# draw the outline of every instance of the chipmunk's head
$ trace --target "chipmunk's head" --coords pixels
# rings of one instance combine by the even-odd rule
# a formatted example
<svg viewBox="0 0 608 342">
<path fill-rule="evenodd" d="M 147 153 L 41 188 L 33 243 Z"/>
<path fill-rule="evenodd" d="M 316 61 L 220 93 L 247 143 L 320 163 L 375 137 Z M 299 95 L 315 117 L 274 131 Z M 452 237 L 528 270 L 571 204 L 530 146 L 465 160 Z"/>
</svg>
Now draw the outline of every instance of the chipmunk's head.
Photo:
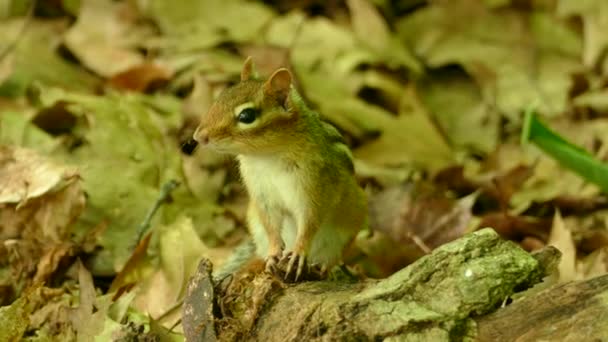
<svg viewBox="0 0 608 342">
<path fill-rule="evenodd" d="M 253 65 L 250 56 L 246 61 L 242 70 L 240 82 L 224 91 L 206 113 L 202 117 L 199 125 L 193 137 L 199 144 L 210 147 L 221 152 L 237 154 L 267 153 L 276 151 L 288 142 L 289 136 L 293 134 L 293 126 L 298 114 L 291 106 L 290 94 L 292 81 L 291 73 L 285 68 L 278 69 L 265 81 L 253 79 Z"/>
</svg>

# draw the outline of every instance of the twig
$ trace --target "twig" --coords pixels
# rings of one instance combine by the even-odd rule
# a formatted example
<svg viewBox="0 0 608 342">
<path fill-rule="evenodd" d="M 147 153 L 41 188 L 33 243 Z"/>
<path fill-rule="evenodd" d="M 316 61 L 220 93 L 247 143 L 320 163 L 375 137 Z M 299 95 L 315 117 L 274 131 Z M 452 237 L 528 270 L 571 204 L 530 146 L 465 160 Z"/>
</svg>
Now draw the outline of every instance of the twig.
<svg viewBox="0 0 608 342">
<path fill-rule="evenodd" d="M 35 9 L 37 0 L 32 0 L 31 4 L 26 15 L 24 22 L 21 28 L 13 41 L 8 44 L 0 53 L 0 62 L 16 47 L 19 42 L 24 36 L 26 30 L 33 17 L 34 9 Z"/>
<path fill-rule="evenodd" d="M 182 319 L 181 318 L 179 319 L 170 327 L 169 332 L 173 332 L 173 331 L 176 327 L 182 323 Z"/>
<path fill-rule="evenodd" d="M 175 180 L 170 180 L 163 185 L 160 192 L 159 196 L 152 207 L 148 212 L 143 222 L 138 228 L 137 233 L 137 237 L 135 245 L 137 245 L 143 236 L 148 230 L 151 224 L 151 221 L 157 211 L 160 207 L 166 200 L 171 193 L 180 183 Z"/>
<path fill-rule="evenodd" d="M 159 316 L 155 318 L 156 321 L 160 321 L 162 320 L 170 314 L 174 312 L 178 309 L 182 309 L 181 308 L 183 304 L 184 300 L 183 298 L 179 300 L 172 306 Z M 181 318 L 180 320 L 176 323 L 181 323 Z"/>
</svg>

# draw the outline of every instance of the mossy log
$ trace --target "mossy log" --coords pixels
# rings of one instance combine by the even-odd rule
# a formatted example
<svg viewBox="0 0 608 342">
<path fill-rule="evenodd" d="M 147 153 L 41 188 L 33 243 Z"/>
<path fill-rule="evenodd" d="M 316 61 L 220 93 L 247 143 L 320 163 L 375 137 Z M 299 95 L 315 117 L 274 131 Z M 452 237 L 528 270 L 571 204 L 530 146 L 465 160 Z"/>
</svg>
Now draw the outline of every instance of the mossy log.
<svg viewBox="0 0 608 342">
<path fill-rule="evenodd" d="M 203 340 L 299 341 L 368 340 L 444 341 L 475 339 L 478 326 L 473 318 L 493 311 L 514 293 L 540 282 L 545 271 L 540 259 L 529 254 L 513 243 L 502 240 L 492 229 L 483 229 L 443 246 L 386 279 L 351 283 L 320 281 L 287 285 L 271 276 L 263 274 L 236 279 L 227 287 L 215 294 L 216 299 L 215 312 L 210 312 L 209 305 L 200 305 L 205 299 L 196 294 L 196 286 L 192 285 L 185 302 L 184 326 L 199 327 L 191 334 L 186 334 L 190 341 Z M 215 315 L 215 325 L 203 322 L 210 322 L 210 315 Z M 207 288 L 205 292 L 211 291 L 209 282 L 203 282 Z M 192 307 L 197 305 L 205 309 L 199 312 Z M 203 268 L 208 277 L 209 267 Z"/>
<path fill-rule="evenodd" d="M 515 302 L 505 305 L 515 293 L 528 289 L 554 270 L 560 254 L 553 247 L 531 256 L 513 243 L 502 240 L 493 230 L 483 229 L 441 247 L 387 279 L 350 283 L 323 281 L 287 285 L 271 276 L 263 274 L 244 276 L 234 281 L 213 296 L 213 285 L 209 277 L 211 270 L 209 262 L 201 262 L 200 271 L 190 284 L 183 319 L 188 341 L 354 341 L 380 340 L 391 341 L 608 341 L 608 274 L 588 280 L 556 285 L 517 294 Z"/>
</svg>

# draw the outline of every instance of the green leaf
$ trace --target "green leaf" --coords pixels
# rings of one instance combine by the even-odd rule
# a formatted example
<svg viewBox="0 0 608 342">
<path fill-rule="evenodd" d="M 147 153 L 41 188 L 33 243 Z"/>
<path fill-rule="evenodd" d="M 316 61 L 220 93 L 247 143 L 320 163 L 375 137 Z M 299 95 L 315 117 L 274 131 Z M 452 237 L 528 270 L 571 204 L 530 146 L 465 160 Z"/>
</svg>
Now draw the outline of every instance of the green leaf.
<svg viewBox="0 0 608 342">
<path fill-rule="evenodd" d="M 66 20 L 53 20 L 28 22 L 23 18 L 0 21 L 0 46 L 6 46 L 16 41 L 16 46 L 7 56 L 6 77 L 0 77 L 0 96 L 15 97 L 25 94 L 26 89 L 34 82 L 61 87 L 67 89 L 91 90 L 97 85 L 99 80 L 79 66 L 64 59 L 57 51 L 61 43 L 61 37 L 67 25 Z M 27 30 L 20 35 L 20 29 L 27 24 Z"/>
<path fill-rule="evenodd" d="M 28 115 L 24 112 L 0 111 L 0 144 L 13 145 L 30 148 L 42 153 L 47 153 L 56 151 L 58 143 L 53 137 L 31 123 Z"/>
<path fill-rule="evenodd" d="M 529 109 L 526 113 L 522 135 L 522 143 L 526 144 L 530 142 L 536 145 L 564 166 L 575 172 L 588 181 L 596 184 L 601 188 L 603 192 L 608 192 L 608 165 L 599 161 L 587 151 L 577 146 L 570 143 L 541 123 L 537 117 L 533 109 Z"/>
<path fill-rule="evenodd" d="M 478 82 L 486 103 L 490 103 L 511 121 L 519 122 L 519 114 L 529 103 L 537 102 L 541 111 L 557 115 L 566 111 L 568 103 L 568 92 L 572 83 L 570 73 L 581 70 L 580 55 L 582 41 L 563 21 L 543 12 L 529 12 L 506 9 L 499 11 L 486 10 L 479 2 L 456 0 L 434 3 L 396 21 L 396 29 L 403 40 L 428 67 L 437 68 L 458 64 Z"/>
<path fill-rule="evenodd" d="M 158 26 L 163 35 L 160 44 L 172 53 L 197 50 L 212 47 L 224 42 L 243 42 L 253 40 L 275 15 L 272 9 L 260 3 L 238 0 L 209 0 L 205 1 L 191 0 L 175 2 L 160 0 L 141 2 L 140 7 Z"/>
<path fill-rule="evenodd" d="M 178 145 L 166 131 L 176 129 L 181 114 L 177 112 L 179 102 L 169 96 L 107 93 L 103 97 L 63 91 L 55 88 L 42 88 L 40 101 L 44 109 L 60 102 L 67 103 L 66 108 L 71 114 L 84 119 L 74 130 L 85 142 L 73 150 L 66 158 L 68 163 L 79 166 L 83 181 L 84 188 L 88 195 L 86 210 L 80 218 L 78 224 L 80 232 L 107 221 L 109 226 L 99 241 L 107 254 L 98 254 L 100 258 L 107 257 L 114 261 L 112 269 L 91 268 L 94 274 L 113 270 L 131 254 L 130 249 L 136 230 L 157 198 L 162 185 L 171 178 L 183 183 L 182 164 Z M 162 222 L 172 222 L 180 215 L 190 216 L 197 227 L 208 229 L 213 205 L 209 202 L 197 201 L 186 187 L 182 185 L 172 193 L 172 203 L 163 204 L 160 212 L 152 221 L 153 226 Z M 106 265 L 99 258 L 98 265 Z"/>
<path fill-rule="evenodd" d="M 446 135 L 451 145 L 456 148 L 465 149 L 488 154 L 495 150 L 498 140 L 500 120 L 499 113 L 483 101 L 481 91 L 475 81 L 462 71 L 454 68 L 443 68 L 436 71 L 430 71 L 418 83 L 422 100 Z"/>
</svg>

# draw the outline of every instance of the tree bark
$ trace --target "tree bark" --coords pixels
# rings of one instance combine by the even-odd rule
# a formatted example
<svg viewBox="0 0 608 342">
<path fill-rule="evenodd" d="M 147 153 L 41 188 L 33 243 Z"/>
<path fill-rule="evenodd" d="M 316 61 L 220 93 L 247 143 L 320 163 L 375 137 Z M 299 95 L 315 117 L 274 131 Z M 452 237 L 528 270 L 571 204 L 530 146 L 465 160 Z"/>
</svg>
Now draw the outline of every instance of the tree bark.
<svg viewBox="0 0 608 342">
<path fill-rule="evenodd" d="M 552 287 L 541 292 L 528 296 L 477 320 L 478 324 L 478 341 L 485 341 L 592 341 L 608 341 L 608 274 L 588 280 L 572 282 Z"/>
</svg>

